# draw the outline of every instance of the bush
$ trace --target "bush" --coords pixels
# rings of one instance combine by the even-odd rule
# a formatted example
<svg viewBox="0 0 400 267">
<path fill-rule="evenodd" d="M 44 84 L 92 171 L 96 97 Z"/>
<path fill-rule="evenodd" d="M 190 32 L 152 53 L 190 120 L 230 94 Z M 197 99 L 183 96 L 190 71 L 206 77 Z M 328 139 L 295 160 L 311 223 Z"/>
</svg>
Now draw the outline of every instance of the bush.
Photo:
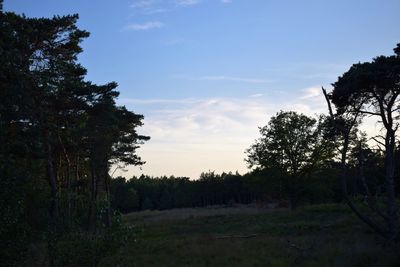
<svg viewBox="0 0 400 267">
<path fill-rule="evenodd" d="M 133 242 L 136 236 L 135 228 L 123 222 L 120 215 L 114 216 L 113 225 L 109 228 L 105 228 L 99 229 L 98 233 L 92 234 L 85 232 L 73 232 L 65 235 L 58 240 L 55 250 L 55 258 L 54 260 L 55 266 L 69 266 L 73 267 L 78 266 L 97 266 L 100 260 L 116 253 L 121 248 L 128 244 L 129 242 Z"/>
</svg>

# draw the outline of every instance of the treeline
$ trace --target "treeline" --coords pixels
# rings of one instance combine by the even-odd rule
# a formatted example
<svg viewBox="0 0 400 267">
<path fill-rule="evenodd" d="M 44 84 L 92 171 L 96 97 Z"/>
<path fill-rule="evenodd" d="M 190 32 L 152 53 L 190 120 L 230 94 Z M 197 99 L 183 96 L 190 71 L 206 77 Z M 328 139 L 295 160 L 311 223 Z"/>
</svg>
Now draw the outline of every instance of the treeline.
<svg viewBox="0 0 400 267">
<path fill-rule="evenodd" d="M 273 207 L 277 205 L 283 207 L 289 207 L 288 197 L 289 193 L 284 176 L 276 169 L 258 169 L 242 175 L 238 173 L 227 173 L 217 174 L 213 172 L 202 173 L 198 179 L 190 179 L 186 177 L 153 177 L 144 175 L 127 179 L 121 176 L 111 180 L 111 204 L 113 209 L 123 213 L 145 210 L 160 210 L 176 208 L 202 207 L 214 205 L 223 205 L 230 206 L 238 204 L 253 205 L 260 207 Z M 348 191 L 351 196 L 363 200 L 365 196 L 365 181 L 368 181 L 368 188 L 374 192 L 382 191 L 383 183 L 383 161 L 382 154 L 364 147 L 362 151 L 354 149 L 353 154 L 354 158 L 348 163 L 349 175 L 347 180 Z M 337 162 L 332 161 L 322 168 L 314 171 L 297 184 L 300 193 L 299 204 L 309 204 L 342 202 L 343 198 L 338 177 L 341 168 Z M 366 159 L 361 166 L 358 154 L 364 154 Z M 400 155 L 395 158 L 400 159 Z"/>
<path fill-rule="evenodd" d="M 98 237 L 103 228 L 110 227 L 112 220 L 112 212 L 110 208 L 110 183 L 109 168 L 115 162 L 138 165 L 143 163 L 135 153 L 141 143 L 150 138 L 138 134 L 135 129 L 142 125 L 143 116 L 129 111 L 124 107 L 116 105 L 115 100 L 119 93 L 116 90 L 117 84 L 113 82 L 101 86 L 85 80 L 86 69 L 77 62 L 77 56 L 82 50 L 79 43 L 90 34 L 76 27 L 78 15 L 47 18 L 29 18 L 9 12 L 3 12 L 0 6 L 0 156 L 0 240 L 0 261 L 3 266 L 24 265 L 29 245 L 33 242 L 47 244 L 48 258 L 51 266 L 65 266 L 59 262 L 59 241 L 68 233 L 89 232 Z"/>
<path fill-rule="evenodd" d="M 369 139 L 356 126 L 348 137 L 346 160 L 343 165 L 339 158 L 343 149 L 340 137 L 327 116 L 320 116 L 318 120 L 295 112 L 281 112 L 272 117 L 268 125 L 260 128 L 261 137 L 247 151 L 249 166 L 256 166 L 252 171 L 243 175 L 230 173 L 217 174 L 213 172 L 202 173 L 198 179 L 190 180 L 184 177 L 150 177 L 144 175 L 127 180 L 121 177 L 111 180 L 111 204 L 113 208 L 123 213 L 149 209 L 165 209 L 189 207 L 201 207 L 215 205 L 251 204 L 262 206 L 270 204 L 279 203 L 295 209 L 298 205 L 331 202 L 340 202 L 349 199 L 357 198 L 366 203 L 377 203 L 382 201 L 386 190 L 385 177 L 385 153 L 378 147 L 372 147 Z M 398 181 L 400 177 L 399 166 L 395 165 L 395 180 Z M 399 145 L 395 150 L 394 157 L 396 161 L 400 160 Z M 345 180 L 338 179 L 345 168 L 346 173 Z M 397 184 L 396 191 L 400 192 Z"/>
<path fill-rule="evenodd" d="M 213 205 L 226 205 L 236 203 L 248 204 L 266 198 L 265 190 L 265 186 L 261 186 L 264 182 L 263 178 L 258 176 L 246 177 L 239 174 L 225 173 L 219 175 L 211 172 L 201 174 L 200 180 L 191 180 L 185 177 L 151 177 L 142 175 L 138 178 L 134 177 L 128 180 L 121 177 L 112 180 L 111 187 L 111 199 L 112 207 L 122 212 L 128 212 L 151 209 L 166 209 L 190 207 L 201 207 Z"/>
</svg>

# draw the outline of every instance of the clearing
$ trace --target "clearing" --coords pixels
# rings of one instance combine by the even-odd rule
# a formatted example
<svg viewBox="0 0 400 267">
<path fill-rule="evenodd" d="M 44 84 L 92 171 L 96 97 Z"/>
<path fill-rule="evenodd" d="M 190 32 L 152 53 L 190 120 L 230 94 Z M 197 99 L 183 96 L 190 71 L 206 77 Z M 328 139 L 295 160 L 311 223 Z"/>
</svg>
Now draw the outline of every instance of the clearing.
<svg viewBox="0 0 400 267">
<path fill-rule="evenodd" d="M 218 207 L 168 210 L 164 211 L 147 211 L 128 214 L 124 218 L 138 230 L 136 241 L 130 243 L 116 254 L 101 261 L 100 266 L 254 266 L 396 266 L 400 266 L 400 258 L 398 252 L 398 248 L 385 246 L 383 240 L 374 234 L 356 218 L 351 213 L 346 206 L 334 204 L 303 207 L 294 212 L 286 209 L 260 209 L 253 207 Z"/>
</svg>

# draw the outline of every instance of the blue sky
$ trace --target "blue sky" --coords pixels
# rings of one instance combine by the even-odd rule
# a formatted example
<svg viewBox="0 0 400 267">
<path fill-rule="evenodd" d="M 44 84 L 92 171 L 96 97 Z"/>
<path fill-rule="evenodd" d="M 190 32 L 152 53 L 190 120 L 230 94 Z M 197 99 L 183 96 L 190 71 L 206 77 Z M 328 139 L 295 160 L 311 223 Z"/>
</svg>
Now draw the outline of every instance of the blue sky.
<svg viewBox="0 0 400 267">
<path fill-rule="evenodd" d="M 139 153 L 147 163 L 142 169 L 130 167 L 122 174 L 129 177 L 133 174 L 197 176 L 204 170 L 247 172 L 244 160 L 244 151 L 258 135 L 257 127 L 266 124 L 270 116 L 281 110 L 295 110 L 312 115 L 326 110 L 319 92 L 320 85 L 327 87 L 354 63 L 368 61 L 375 56 L 392 54 L 392 49 L 400 40 L 400 0 L 337 0 L 333 1 L 309 0 L 139 0 L 105 0 L 89 1 L 67 0 L 5 0 L 4 9 L 24 14 L 30 17 L 45 17 L 75 13 L 80 14 L 79 27 L 91 32 L 91 36 L 82 43 L 84 51 L 78 60 L 88 69 L 87 79 L 100 84 L 112 81 L 118 82 L 121 94 L 118 103 L 146 116 L 141 133 L 150 135 L 153 139 L 140 149 Z"/>
</svg>

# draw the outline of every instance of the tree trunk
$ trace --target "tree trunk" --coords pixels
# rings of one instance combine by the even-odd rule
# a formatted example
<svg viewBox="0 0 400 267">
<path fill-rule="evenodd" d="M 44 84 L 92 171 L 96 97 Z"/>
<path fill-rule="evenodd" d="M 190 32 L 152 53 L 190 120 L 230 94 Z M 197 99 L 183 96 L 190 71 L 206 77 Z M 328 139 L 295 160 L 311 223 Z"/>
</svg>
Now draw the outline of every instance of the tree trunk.
<svg viewBox="0 0 400 267">
<path fill-rule="evenodd" d="M 77 196 L 79 192 L 78 191 L 79 186 L 78 185 L 78 181 L 80 180 L 79 167 L 79 163 L 80 161 L 79 152 L 76 156 L 76 163 L 74 173 L 74 179 L 72 183 L 74 184 L 73 189 L 74 192 L 72 204 L 72 208 L 76 213 L 78 206 L 77 200 L 76 196 Z"/>
<path fill-rule="evenodd" d="M 59 215 L 59 209 L 58 190 L 57 183 L 54 166 L 52 152 L 52 147 L 47 137 L 46 139 L 46 143 L 47 165 L 47 176 L 50 187 L 51 193 L 50 215 L 55 222 L 58 219 Z"/>
<path fill-rule="evenodd" d="M 347 183 L 347 172 L 346 159 L 348 150 L 350 133 L 352 129 L 356 123 L 358 113 L 355 115 L 350 125 L 346 127 L 341 126 L 336 124 L 331 105 L 329 98 L 324 88 L 322 88 L 323 93 L 325 97 L 327 103 L 332 125 L 341 133 L 344 140 L 343 145 L 341 152 L 341 188 L 343 197 L 345 201 L 350 208 L 357 216 L 361 220 L 374 230 L 377 233 L 384 237 L 387 237 L 385 231 L 368 217 L 360 212 L 358 208 L 354 204 L 348 196 Z"/>
<path fill-rule="evenodd" d="M 50 266 L 55 266 L 54 259 L 55 261 L 55 248 L 57 241 L 57 237 L 58 227 L 57 227 L 59 216 L 59 200 L 57 182 L 54 166 L 52 151 L 52 147 L 50 143 L 48 135 L 46 133 L 45 137 L 45 141 L 47 161 L 46 165 L 47 171 L 47 177 L 51 192 L 50 214 L 51 220 L 49 225 L 49 229 L 48 248 L 48 253 L 50 264 Z"/>
<path fill-rule="evenodd" d="M 112 226 L 111 225 L 111 207 L 110 190 L 110 177 L 107 171 L 105 174 L 104 180 L 105 178 L 105 183 L 106 199 L 107 203 L 106 212 L 105 225 L 108 227 Z"/>
<path fill-rule="evenodd" d="M 67 220 L 69 224 L 71 221 L 72 206 L 71 199 L 71 163 L 70 158 L 62 140 L 60 135 L 58 135 L 58 139 L 61 147 L 67 164 L 66 165 L 66 172 L 67 192 Z"/>
<path fill-rule="evenodd" d="M 287 187 L 289 194 L 289 202 L 291 210 L 293 211 L 297 210 L 299 197 L 299 191 L 298 193 L 299 187 L 298 189 L 299 184 L 298 180 L 300 179 L 298 174 L 296 173 L 294 173 L 287 178 Z"/>
<path fill-rule="evenodd" d="M 90 194 L 90 205 L 88 223 L 88 230 L 92 232 L 96 232 L 96 223 L 97 209 L 96 205 L 97 199 L 97 181 L 96 166 L 92 158 L 91 161 L 90 165 L 91 169 L 91 173 Z"/>
<path fill-rule="evenodd" d="M 395 136 L 393 131 L 387 130 L 385 141 L 385 150 L 386 148 L 385 159 L 386 178 L 385 182 L 386 184 L 387 198 L 387 207 L 388 229 L 388 238 L 393 241 L 397 235 L 397 223 L 398 219 L 397 214 L 397 209 L 395 193 L 394 177 L 395 165 L 394 159 L 395 141 Z"/>
<path fill-rule="evenodd" d="M 341 188 L 343 196 L 346 197 L 348 196 L 347 181 L 347 171 L 346 160 L 349 143 L 349 138 L 348 134 L 345 134 L 344 138 L 343 147 L 341 153 Z"/>
</svg>

